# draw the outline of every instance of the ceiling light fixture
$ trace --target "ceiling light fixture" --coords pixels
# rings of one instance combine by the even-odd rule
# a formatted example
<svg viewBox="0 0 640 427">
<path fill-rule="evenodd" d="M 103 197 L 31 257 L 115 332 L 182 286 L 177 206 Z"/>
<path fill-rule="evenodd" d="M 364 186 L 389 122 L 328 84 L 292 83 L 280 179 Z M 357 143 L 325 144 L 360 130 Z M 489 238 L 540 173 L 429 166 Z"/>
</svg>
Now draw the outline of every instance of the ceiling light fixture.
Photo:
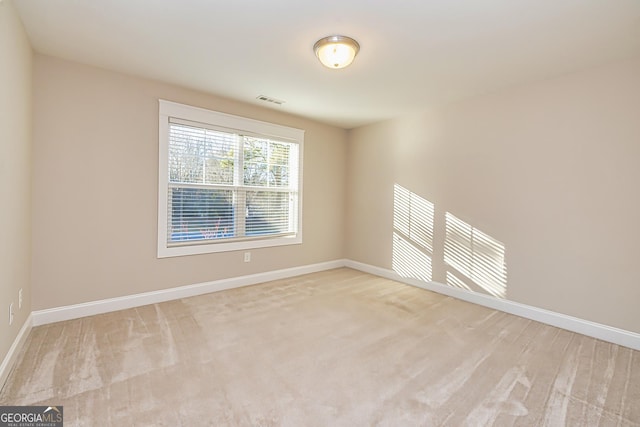
<svg viewBox="0 0 640 427">
<path fill-rule="evenodd" d="M 333 69 L 338 69 L 346 67 L 352 63 L 360 48 L 358 42 L 352 38 L 340 35 L 332 35 L 321 39 L 316 42 L 314 46 L 314 52 L 322 64 L 327 67 Z"/>
</svg>

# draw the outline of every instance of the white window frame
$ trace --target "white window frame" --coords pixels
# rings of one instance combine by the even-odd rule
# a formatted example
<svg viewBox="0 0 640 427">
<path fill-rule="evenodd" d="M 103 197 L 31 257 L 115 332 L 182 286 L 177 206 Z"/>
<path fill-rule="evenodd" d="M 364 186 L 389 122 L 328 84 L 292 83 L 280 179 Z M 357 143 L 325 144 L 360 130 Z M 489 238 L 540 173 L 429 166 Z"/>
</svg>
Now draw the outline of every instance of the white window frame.
<svg viewBox="0 0 640 427">
<path fill-rule="evenodd" d="M 158 229 L 157 256 L 160 258 L 222 252 L 288 245 L 302 244 L 302 194 L 304 130 L 289 127 L 228 114 L 186 105 L 164 100 L 159 100 L 159 140 Z M 173 246 L 167 244 L 168 231 L 168 190 L 169 182 L 168 159 L 170 119 L 184 120 L 224 129 L 240 134 L 247 133 L 271 139 L 297 143 L 299 148 L 298 193 L 297 231 L 292 235 L 280 236 L 265 236 L 261 238 L 246 240 L 211 242 L 211 243 L 201 241 Z"/>
</svg>

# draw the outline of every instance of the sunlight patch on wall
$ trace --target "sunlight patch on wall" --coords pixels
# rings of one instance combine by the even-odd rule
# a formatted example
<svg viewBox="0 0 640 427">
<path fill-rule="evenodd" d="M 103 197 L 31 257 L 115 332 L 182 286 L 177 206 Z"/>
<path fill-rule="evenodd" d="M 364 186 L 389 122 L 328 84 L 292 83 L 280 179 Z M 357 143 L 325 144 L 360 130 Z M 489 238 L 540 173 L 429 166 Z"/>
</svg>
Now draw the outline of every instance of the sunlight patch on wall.
<svg viewBox="0 0 640 427">
<path fill-rule="evenodd" d="M 409 278 L 413 278 L 425 281 L 431 281 L 432 274 L 431 257 L 417 249 L 416 247 L 396 233 L 393 234 L 393 248 L 392 269 L 402 277 Z"/>
<path fill-rule="evenodd" d="M 447 270 L 446 275 L 446 283 L 450 286 L 456 287 L 462 289 L 470 291 L 472 290 L 469 286 L 451 272 Z"/>
<path fill-rule="evenodd" d="M 434 204 L 401 186 L 395 183 L 394 188 L 394 229 L 405 236 L 417 245 L 429 251 L 433 251 L 434 213 Z"/>
<path fill-rule="evenodd" d="M 502 243 L 447 212 L 445 220 L 446 229 L 444 259 L 448 267 L 455 269 L 451 274 L 447 273 L 447 285 L 458 287 L 464 283 L 458 276 L 462 276 L 483 289 L 491 295 L 502 298 L 506 298 L 507 282 L 507 272 L 505 260 L 505 247 Z"/>
<path fill-rule="evenodd" d="M 434 215 L 434 204 L 399 185 L 394 184 L 394 219 L 392 269 L 403 277 L 412 278 L 431 282 L 432 274 L 431 258 L 433 247 Z"/>
</svg>

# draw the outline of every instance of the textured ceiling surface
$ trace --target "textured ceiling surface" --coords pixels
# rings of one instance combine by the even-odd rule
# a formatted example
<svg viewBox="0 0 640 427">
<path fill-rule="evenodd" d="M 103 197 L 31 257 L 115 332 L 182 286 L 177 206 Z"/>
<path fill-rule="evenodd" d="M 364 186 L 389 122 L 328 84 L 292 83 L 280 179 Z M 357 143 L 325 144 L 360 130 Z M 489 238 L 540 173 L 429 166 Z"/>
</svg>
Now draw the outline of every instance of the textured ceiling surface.
<svg viewBox="0 0 640 427">
<path fill-rule="evenodd" d="M 640 0 L 409 0 L 398 2 L 375 0 L 327 0 L 319 3 L 300 0 L 104 0 L 13 0 L 36 52 L 121 72 L 168 82 L 222 96 L 281 110 L 345 128 L 351 128 L 522 83 L 529 82 L 640 55 Z M 330 34 L 343 34 L 357 39 L 362 49 L 351 67 L 334 71 L 321 66 L 311 50 L 315 41 Z M 286 101 L 282 106 L 257 100 L 258 94 Z"/>
</svg>

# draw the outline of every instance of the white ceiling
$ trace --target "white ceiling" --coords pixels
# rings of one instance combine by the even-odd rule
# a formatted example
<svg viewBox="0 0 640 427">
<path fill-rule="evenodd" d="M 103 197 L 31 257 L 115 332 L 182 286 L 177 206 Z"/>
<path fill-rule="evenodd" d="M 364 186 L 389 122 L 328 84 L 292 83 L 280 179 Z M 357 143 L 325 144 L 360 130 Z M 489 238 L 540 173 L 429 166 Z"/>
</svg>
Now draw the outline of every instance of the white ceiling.
<svg viewBox="0 0 640 427">
<path fill-rule="evenodd" d="M 321 1 L 287 0 L 14 0 L 35 51 L 108 69 L 159 80 L 304 116 L 341 127 L 350 128 L 520 83 L 537 80 L 612 61 L 640 55 L 640 0 L 327 0 Z M 341 71 L 322 68 L 311 50 L 316 40 L 335 33 L 356 38 L 362 47 L 352 66 Z M 280 106 L 255 100 L 259 94 L 287 101 Z"/>
</svg>

